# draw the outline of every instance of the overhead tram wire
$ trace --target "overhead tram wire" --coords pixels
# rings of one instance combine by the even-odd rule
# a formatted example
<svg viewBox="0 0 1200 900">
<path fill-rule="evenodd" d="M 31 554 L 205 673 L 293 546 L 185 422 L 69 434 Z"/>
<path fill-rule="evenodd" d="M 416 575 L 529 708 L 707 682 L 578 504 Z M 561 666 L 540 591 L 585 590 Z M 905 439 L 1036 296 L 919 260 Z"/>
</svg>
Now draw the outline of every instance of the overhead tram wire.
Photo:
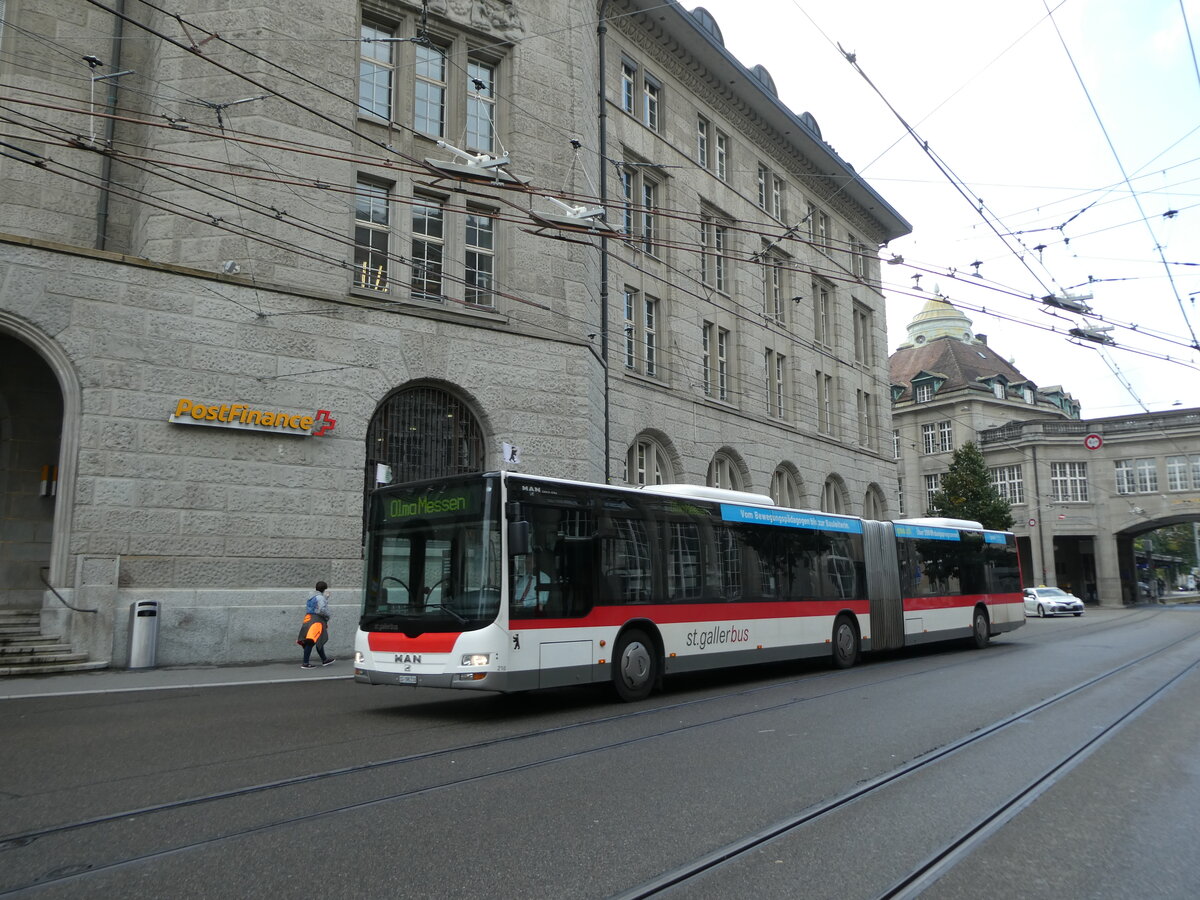
<svg viewBox="0 0 1200 900">
<path fill-rule="evenodd" d="M 1156 236 L 1143 207 L 1139 196 L 1132 183 L 1088 88 L 1060 29 L 1055 19 L 1050 16 L 1053 26 L 1102 134 L 1134 201 L 1166 271 L 1171 287 L 1195 349 L 1200 350 L 1200 344 L 1184 305 L 1172 272 L 1166 261 L 1162 246 Z"/>
<path fill-rule="evenodd" d="M 164 40 L 170 40 L 170 38 L 164 38 Z M 174 42 L 176 43 L 176 46 L 178 46 L 178 42 Z M 384 148 L 387 149 L 391 150 L 391 148 Z M 424 169 L 420 169 L 422 170 L 423 173 L 424 171 Z M 97 5 L 99 4 L 94 4 Z"/>
<path fill-rule="evenodd" d="M 844 280 L 848 279 L 839 278 L 839 273 L 817 269 L 811 266 L 802 263 L 798 263 L 794 266 L 786 267 L 795 273 L 806 275 L 811 272 L 831 281 Z M 702 248 L 697 244 L 695 245 L 687 245 L 677 246 L 677 249 L 681 249 L 686 251 L 700 253 Z M 980 311 L 990 315 L 997 315 L 993 310 L 989 310 L 985 307 L 975 305 L 969 307 Z M 298 152 L 314 153 L 311 149 L 303 148 L 289 148 L 274 144 L 272 146 L 277 146 L 281 149 L 292 149 Z M 1010 317 L 1002 317 L 1008 320 L 1023 324 L 1027 324 L 1025 320 L 1017 319 Z M 1022 297 L 1029 297 L 1026 294 L 1014 291 L 1009 291 L 1010 295 Z M 1153 358 L 1159 358 L 1168 361 L 1177 362 L 1179 361 L 1169 357 L 1155 356 Z M 735 257 L 726 253 L 726 258 L 738 261 L 744 261 L 739 257 Z M 312 185 L 302 182 L 296 182 L 297 186 L 306 187 L 311 187 Z M 750 229 L 744 229 L 749 233 L 764 236 L 761 232 L 756 232 Z M 757 316 L 752 314 L 746 318 L 751 321 L 757 321 Z M 209 136 L 218 136 L 214 133 L 201 132 L 197 133 Z M 707 299 L 707 294 L 695 294 L 700 299 Z M 158 123 L 153 123 L 160 127 L 170 127 L 169 125 Z M 1062 333 L 1056 331 L 1056 329 L 1051 328 L 1042 330 L 1048 330 L 1053 333 Z M 656 214 L 665 215 L 664 210 L 656 210 Z M 377 160 L 371 159 L 370 163 L 384 164 Z M 422 167 L 416 171 L 423 174 L 426 170 Z M 408 198 L 397 197 L 395 199 L 403 202 Z M 337 158 L 345 158 L 330 154 L 325 154 Z M 922 295 L 914 294 L 910 296 L 918 297 Z M 812 242 L 802 241 L 802 243 L 808 244 Z M 683 270 L 678 270 L 680 274 L 684 274 Z M 947 273 L 945 277 L 954 277 Z M 520 220 L 511 220 L 524 222 L 524 219 Z M 367 162 L 367 160 L 360 160 L 360 162 Z M 1144 329 L 1141 333 L 1148 333 Z M 994 288 L 1003 291 L 1003 288 Z M 235 139 L 232 136 L 228 139 Z M 1142 355 L 1149 355 L 1143 352 Z M 692 222 L 696 221 L 693 217 Z M 673 285 L 675 288 L 679 285 Z"/>
<path fill-rule="evenodd" d="M 203 218 L 204 217 L 200 218 L 199 222 L 200 221 L 204 221 Z M 97 5 L 98 5 L 98 4 L 97 3 Z M 169 38 L 168 39 L 169 41 Z M 390 148 L 389 147 L 389 149 L 390 149 Z"/>
</svg>

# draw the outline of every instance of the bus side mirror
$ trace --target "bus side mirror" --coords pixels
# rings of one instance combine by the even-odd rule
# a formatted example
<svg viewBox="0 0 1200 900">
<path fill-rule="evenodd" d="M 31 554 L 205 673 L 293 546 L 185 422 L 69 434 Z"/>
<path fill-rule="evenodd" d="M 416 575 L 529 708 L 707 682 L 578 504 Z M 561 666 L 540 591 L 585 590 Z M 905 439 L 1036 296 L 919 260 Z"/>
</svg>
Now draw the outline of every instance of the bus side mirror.
<svg viewBox="0 0 1200 900">
<path fill-rule="evenodd" d="M 530 539 L 531 531 L 529 521 L 510 521 L 508 525 L 508 549 L 511 556 L 527 555 L 531 550 L 531 543 Z"/>
</svg>

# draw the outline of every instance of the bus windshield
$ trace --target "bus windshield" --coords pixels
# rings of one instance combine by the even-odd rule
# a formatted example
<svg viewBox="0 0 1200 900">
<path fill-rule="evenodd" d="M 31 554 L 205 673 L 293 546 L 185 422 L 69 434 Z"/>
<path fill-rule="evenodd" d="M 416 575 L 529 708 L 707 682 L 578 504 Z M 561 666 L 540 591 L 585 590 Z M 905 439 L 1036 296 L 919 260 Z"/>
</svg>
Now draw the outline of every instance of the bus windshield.
<svg viewBox="0 0 1200 900">
<path fill-rule="evenodd" d="M 500 543 L 498 490 L 495 480 L 476 477 L 381 489 L 372 495 L 366 564 L 366 589 L 360 627 L 365 631 L 397 631 L 413 636 L 428 632 L 458 632 L 480 628 L 494 621 L 499 611 L 501 547 Z"/>
</svg>

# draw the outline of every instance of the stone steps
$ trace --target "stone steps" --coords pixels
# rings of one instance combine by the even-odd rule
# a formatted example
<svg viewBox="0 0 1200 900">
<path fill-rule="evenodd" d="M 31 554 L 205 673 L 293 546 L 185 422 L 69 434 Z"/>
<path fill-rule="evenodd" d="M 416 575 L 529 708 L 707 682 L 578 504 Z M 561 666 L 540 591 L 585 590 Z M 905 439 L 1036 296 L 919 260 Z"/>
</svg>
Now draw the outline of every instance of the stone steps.
<svg viewBox="0 0 1200 900">
<path fill-rule="evenodd" d="M 21 675 L 39 675 L 83 671 L 107 668 L 108 663 L 90 661 L 85 653 L 78 653 L 58 635 L 42 634 L 40 630 L 40 613 L 35 610 L 0 610 L 0 676 Z"/>
</svg>

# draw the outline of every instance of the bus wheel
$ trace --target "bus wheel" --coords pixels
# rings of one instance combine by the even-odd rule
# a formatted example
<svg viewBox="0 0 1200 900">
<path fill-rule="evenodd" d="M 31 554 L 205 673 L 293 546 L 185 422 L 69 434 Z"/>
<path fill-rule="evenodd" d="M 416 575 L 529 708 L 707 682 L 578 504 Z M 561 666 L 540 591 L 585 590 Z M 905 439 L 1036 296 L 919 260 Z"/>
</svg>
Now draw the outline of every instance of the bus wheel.
<svg viewBox="0 0 1200 900">
<path fill-rule="evenodd" d="M 860 645 L 858 632 L 850 618 L 846 616 L 839 616 L 834 623 L 832 639 L 832 663 L 835 668 L 843 669 L 852 667 L 858 660 L 860 652 Z"/>
<path fill-rule="evenodd" d="M 990 640 L 989 625 L 988 617 L 984 610 L 980 608 L 976 608 L 973 619 L 971 643 L 975 649 L 984 649 L 988 644 Z"/>
<path fill-rule="evenodd" d="M 658 658 L 653 644 L 644 632 L 632 629 L 623 634 L 617 643 L 613 660 L 613 685 L 620 699 L 627 702 L 645 699 L 652 691 L 658 675 Z"/>
</svg>

